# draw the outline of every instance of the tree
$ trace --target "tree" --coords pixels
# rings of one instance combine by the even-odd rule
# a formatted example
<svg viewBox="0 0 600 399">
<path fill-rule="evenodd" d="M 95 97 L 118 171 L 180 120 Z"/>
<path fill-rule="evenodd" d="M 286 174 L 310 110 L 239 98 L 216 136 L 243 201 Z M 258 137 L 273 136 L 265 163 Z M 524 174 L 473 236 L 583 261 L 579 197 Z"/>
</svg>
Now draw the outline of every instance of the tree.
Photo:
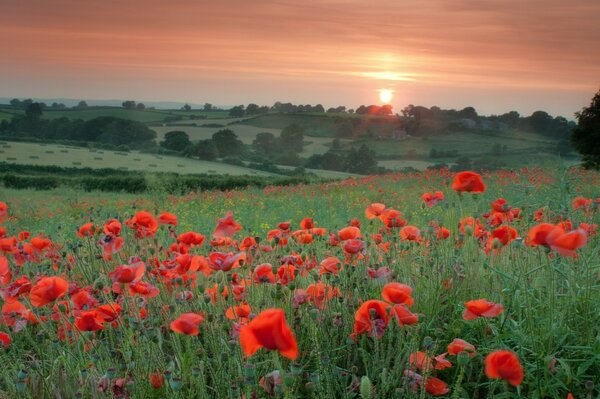
<svg viewBox="0 0 600 399">
<path fill-rule="evenodd" d="M 188 112 L 191 111 L 192 107 L 188 104 L 185 104 L 185 105 L 181 107 L 181 110 Z"/>
<path fill-rule="evenodd" d="M 78 104 L 75 108 L 80 109 L 84 109 L 88 108 L 88 106 L 87 102 L 82 100 Z"/>
<path fill-rule="evenodd" d="M 129 100 L 122 102 L 123 109 L 124 108 L 128 110 L 134 110 L 136 107 L 136 102 L 132 100 Z"/>
<path fill-rule="evenodd" d="M 142 111 L 140 110 L 145 110 L 146 106 L 142 103 L 138 103 L 136 106 L 136 109 Z"/>
<path fill-rule="evenodd" d="M 536 111 L 528 118 L 529 120 L 530 126 L 533 131 L 540 134 L 547 134 L 551 123 L 553 118 L 549 114 L 544 111 Z"/>
<path fill-rule="evenodd" d="M 243 117 L 245 113 L 243 105 L 239 105 L 231 108 L 229 112 L 229 116 L 234 117 Z"/>
<path fill-rule="evenodd" d="M 247 105 L 245 113 L 248 115 L 256 115 L 260 113 L 260 107 L 256 104 L 252 103 Z"/>
<path fill-rule="evenodd" d="M 31 104 L 26 108 L 25 115 L 28 120 L 39 120 L 42 114 L 43 108 L 42 104 L 41 104 L 37 102 Z"/>
<path fill-rule="evenodd" d="M 195 157 L 199 158 L 201 160 L 206 160 L 210 161 L 214 160 L 219 156 L 218 151 L 216 145 L 212 139 L 206 139 L 190 145 L 183 150 L 183 154 L 186 156 Z"/>
<path fill-rule="evenodd" d="M 212 135 L 212 140 L 217 148 L 220 157 L 231 156 L 238 156 L 242 154 L 244 150 L 244 144 L 239 140 L 237 135 L 233 131 L 229 129 L 222 129 Z"/>
<path fill-rule="evenodd" d="M 282 148 L 293 151 L 298 152 L 302 152 L 303 148 L 304 136 L 304 129 L 300 126 L 296 124 L 291 124 L 284 128 L 280 134 L 280 143 Z"/>
<path fill-rule="evenodd" d="M 267 132 L 263 132 L 257 134 L 252 144 L 253 147 L 256 153 L 262 154 L 267 156 L 272 154 L 276 152 L 277 148 L 277 140 L 275 136 L 271 133 Z"/>
<path fill-rule="evenodd" d="M 182 131 L 170 131 L 165 134 L 164 140 L 160 142 L 160 146 L 171 150 L 178 151 L 183 151 L 187 147 L 191 145 L 188 134 Z"/>
<path fill-rule="evenodd" d="M 593 169 L 600 169 L 600 89 L 593 98 L 589 106 L 583 109 L 579 112 L 575 114 L 578 124 L 574 129 L 571 136 L 571 141 L 573 146 L 583 157 L 583 167 Z"/>
</svg>

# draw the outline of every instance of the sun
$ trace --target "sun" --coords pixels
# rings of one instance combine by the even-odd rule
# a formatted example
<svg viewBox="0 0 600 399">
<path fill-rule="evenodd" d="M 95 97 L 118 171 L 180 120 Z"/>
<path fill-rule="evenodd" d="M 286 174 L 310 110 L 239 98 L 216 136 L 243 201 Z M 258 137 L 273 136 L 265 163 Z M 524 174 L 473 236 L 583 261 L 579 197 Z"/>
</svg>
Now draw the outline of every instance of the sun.
<svg viewBox="0 0 600 399">
<path fill-rule="evenodd" d="M 380 101 L 384 104 L 388 104 L 392 101 L 394 91 L 390 89 L 380 89 L 378 91 L 379 93 L 379 97 Z"/>
</svg>

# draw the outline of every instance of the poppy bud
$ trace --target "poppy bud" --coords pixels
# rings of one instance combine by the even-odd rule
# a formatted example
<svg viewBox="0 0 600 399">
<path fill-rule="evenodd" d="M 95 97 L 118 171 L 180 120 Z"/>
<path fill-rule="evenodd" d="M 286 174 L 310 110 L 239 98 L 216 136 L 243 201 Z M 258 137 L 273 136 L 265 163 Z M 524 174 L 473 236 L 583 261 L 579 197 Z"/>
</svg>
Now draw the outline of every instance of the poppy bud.
<svg viewBox="0 0 600 399">
<path fill-rule="evenodd" d="M 584 383 L 584 386 L 587 392 L 590 393 L 594 390 L 594 385 L 593 381 L 589 380 Z"/>
<path fill-rule="evenodd" d="M 26 380 L 24 379 L 18 379 L 16 383 L 16 388 L 17 392 L 22 393 L 25 391 L 26 385 Z"/>
<path fill-rule="evenodd" d="M 181 389 L 183 385 L 183 382 L 181 378 L 177 377 L 174 377 L 169 380 L 169 384 L 173 390 L 177 391 Z"/>
<path fill-rule="evenodd" d="M 428 351 L 432 349 L 434 344 L 432 338 L 428 336 L 425 336 L 423 340 L 423 347 Z"/>
<path fill-rule="evenodd" d="M 201 375 L 202 371 L 202 369 L 198 367 L 192 367 L 191 369 L 191 373 L 193 377 L 197 377 Z"/>
<path fill-rule="evenodd" d="M 459 365 L 464 366 L 468 364 L 470 360 L 470 358 L 469 353 L 465 351 L 461 351 L 457 356 L 457 361 Z"/>
<path fill-rule="evenodd" d="M 361 379 L 360 384 L 360 390 L 361 398 L 366 399 L 371 399 L 373 396 L 373 386 L 370 380 L 367 376 L 363 376 Z"/>
<path fill-rule="evenodd" d="M 111 379 L 115 378 L 116 374 L 116 369 L 114 368 L 108 368 L 106 372 L 106 377 L 110 379 Z"/>
</svg>

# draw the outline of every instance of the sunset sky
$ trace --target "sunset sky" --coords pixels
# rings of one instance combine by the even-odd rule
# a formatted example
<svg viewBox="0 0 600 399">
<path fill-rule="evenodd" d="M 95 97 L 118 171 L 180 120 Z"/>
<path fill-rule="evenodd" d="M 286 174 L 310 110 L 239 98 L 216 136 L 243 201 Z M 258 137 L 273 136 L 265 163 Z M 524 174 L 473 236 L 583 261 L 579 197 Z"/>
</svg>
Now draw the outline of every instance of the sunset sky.
<svg viewBox="0 0 600 399">
<path fill-rule="evenodd" d="M 54 97 L 94 99 L 131 99 L 141 101 L 184 101 L 225 105 L 254 103 L 270 105 L 277 101 L 354 107 L 379 102 L 379 89 L 394 90 L 392 102 L 397 112 L 408 103 L 446 108 L 473 106 L 482 114 L 500 113 L 515 110 L 527 115 L 538 109 L 572 118 L 574 112 L 587 105 L 600 85 L 600 0 L 372 0 L 368 1 L 348 0 L 257 1 L 149 0 L 106 1 L 66 0 L 0 0 L 0 97 Z"/>
</svg>

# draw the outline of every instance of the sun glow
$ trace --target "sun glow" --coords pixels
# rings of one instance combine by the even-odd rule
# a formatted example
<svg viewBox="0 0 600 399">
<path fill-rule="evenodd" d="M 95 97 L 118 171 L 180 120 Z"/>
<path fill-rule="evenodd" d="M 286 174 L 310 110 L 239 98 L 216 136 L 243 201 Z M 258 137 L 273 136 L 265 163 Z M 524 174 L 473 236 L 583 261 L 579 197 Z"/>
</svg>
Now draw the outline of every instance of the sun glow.
<svg viewBox="0 0 600 399">
<path fill-rule="evenodd" d="M 389 89 L 380 89 L 378 91 L 379 93 L 379 97 L 380 101 L 384 104 L 389 104 L 392 100 L 394 91 Z"/>
</svg>

